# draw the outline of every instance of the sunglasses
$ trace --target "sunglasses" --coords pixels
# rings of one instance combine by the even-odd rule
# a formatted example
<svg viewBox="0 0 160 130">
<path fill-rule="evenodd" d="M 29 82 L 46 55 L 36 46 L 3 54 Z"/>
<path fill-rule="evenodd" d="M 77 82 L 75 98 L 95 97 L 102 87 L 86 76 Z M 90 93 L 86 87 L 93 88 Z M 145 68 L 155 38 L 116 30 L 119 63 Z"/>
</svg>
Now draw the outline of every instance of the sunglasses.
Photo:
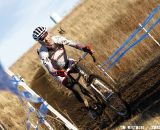
<svg viewBox="0 0 160 130">
<path fill-rule="evenodd" d="M 45 32 L 39 39 L 39 41 L 44 41 L 45 38 L 48 34 L 48 32 Z"/>
</svg>

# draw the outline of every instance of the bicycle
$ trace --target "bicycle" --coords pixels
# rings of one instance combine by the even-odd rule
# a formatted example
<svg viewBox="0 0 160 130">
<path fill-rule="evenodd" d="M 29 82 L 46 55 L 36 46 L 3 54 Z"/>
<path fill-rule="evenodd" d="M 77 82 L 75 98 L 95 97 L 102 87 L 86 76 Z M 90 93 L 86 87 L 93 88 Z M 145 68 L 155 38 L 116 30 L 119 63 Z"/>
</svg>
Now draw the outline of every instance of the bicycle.
<svg viewBox="0 0 160 130">
<path fill-rule="evenodd" d="M 125 103 L 120 97 L 111 87 L 111 86 L 104 81 L 99 77 L 96 75 L 90 75 L 88 74 L 78 66 L 77 66 L 88 54 L 86 51 L 76 62 L 69 67 L 66 71 L 69 77 L 75 80 L 79 85 L 83 94 L 87 94 L 90 98 L 93 106 L 91 106 L 91 109 L 97 109 L 97 111 L 102 108 L 99 106 L 104 106 L 102 105 L 108 106 L 115 112 L 119 115 L 123 117 L 127 117 L 129 114 L 128 109 Z M 79 70 L 79 72 L 77 78 L 73 78 L 73 77 L 71 74 L 71 70 L 75 69 L 75 68 Z M 87 87 L 84 86 L 86 85 L 81 85 L 79 82 L 79 80 L 81 76 L 82 76 L 85 81 L 87 85 Z M 92 54 L 91 56 L 94 62 L 95 60 L 95 58 Z M 101 113 L 101 110 L 100 112 L 97 113 Z"/>
</svg>

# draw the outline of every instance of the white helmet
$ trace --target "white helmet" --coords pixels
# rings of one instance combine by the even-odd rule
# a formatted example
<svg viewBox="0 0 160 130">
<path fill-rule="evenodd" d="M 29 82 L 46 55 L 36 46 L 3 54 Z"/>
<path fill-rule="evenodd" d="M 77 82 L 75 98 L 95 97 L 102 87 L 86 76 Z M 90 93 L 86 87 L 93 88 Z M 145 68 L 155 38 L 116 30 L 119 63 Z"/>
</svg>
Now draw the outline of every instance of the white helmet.
<svg viewBox="0 0 160 130">
<path fill-rule="evenodd" d="M 41 37 L 43 37 L 44 34 L 48 32 L 47 31 L 46 27 L 39 26 L 41 27 L 38 27 L 34 30 L 32 35 L 34 40 L 38 41 Z"/>
</svg>

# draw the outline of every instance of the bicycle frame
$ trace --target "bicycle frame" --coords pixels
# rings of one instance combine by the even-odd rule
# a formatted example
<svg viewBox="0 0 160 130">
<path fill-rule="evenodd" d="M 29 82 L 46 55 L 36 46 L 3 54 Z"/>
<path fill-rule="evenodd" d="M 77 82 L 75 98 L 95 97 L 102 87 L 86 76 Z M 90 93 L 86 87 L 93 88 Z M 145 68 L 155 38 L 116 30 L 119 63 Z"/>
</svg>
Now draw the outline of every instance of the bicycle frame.
<svg viewBox="0 0 160 130">
<path fill-rule="evenodd" d="M 93 88 L 92 92 L 93 90 L 96 91 L 105 101 L 108 100 L 108 99 L 114 92 L 110 89 L 103 85 L 103 88 L 108 91 L 106 92 L 109 92 L 109 94 L 106 98 L 91 82 L 90 86 L 92 90 Z M 71 69 L 81 61 L 84 59 L 85 59 L 85 58 L 88 54 L 86 51 L 75 63 L 71 65 L 71 67 L 67 69 L 67 73 L 68 72 L 71 70 L 73 70 Z M 81 73 L 77 73 L 80 74 L 76 77 L 79 77 L 74 80 L 78 81 L 82 75 L 82 77 L 85 75 L 89 75 L 82 70 L 80 69 L 79 68 L 80 72 Z M 94 61 L 94 57 L 91 55 L 93 59 Z M 86 83 L 89 83 L 86 81 L 85 79 Z M 73 78 L 70 74 L 68 75 L 71 76 Z"/>
<path fill-rule="evenodd" d="M 124 111 L 120 111 L 122 110 L 115 107 L 111 104 L 110 105 L 110 100 L 114 94 L 118 95 L 109 87 L 111 86 L 109 86 L 104 82 L 99 81 L 99 78 L 95 78 L 96 79 L 98 80 L 93 80 L 94 78 L 91 78 L 91 81 L 90 78 L 91 75 L 89 75 L 83 71 L 83 69 L 79 68 L 81 69 L 77 68 L 79 69 L 78 78 L 74 79 L 78 82 L 81 76 L 82 76 L 85 81 L 86 82 L 88 87 L 90 87 L 89 92 L 88 89 L 87 90 L 86 86 L 81 86 L 85 89 L 91 94 L 94 98 L 95 96 L 95 100 L 110 107 L 111 108 L 119 115 L 124 117 L 128 115 L 128 112 L 126 107 L 122 100 L 119 97 L 116 99 L 120 99 L 120 104 L 121 102 L 120 108 L 123 108 Z M 74 67 L 82 60 L 86 57 L 88 53 L 85 52 L 78 60 L 67 69 L 67 73 L 73 78 L 70 74 L 69 71 L 73 69 L 73 67 Z M 91 55 L 93 59 L 94 61 L 94 57 Z M 87 76 L 87 78 L 84 77 Z"/>
<path fill-rule="evenodd" d="M 86 52 L 77 60 L 79 61 L 75 61 L 75 63 L 70 66 L 72 67 L 70 67 L 66 70 L 67 74 L 70 70 L 73 70 L 71 69 L 75 66 L 87 56 L 89 54 Z"/>
</svg>

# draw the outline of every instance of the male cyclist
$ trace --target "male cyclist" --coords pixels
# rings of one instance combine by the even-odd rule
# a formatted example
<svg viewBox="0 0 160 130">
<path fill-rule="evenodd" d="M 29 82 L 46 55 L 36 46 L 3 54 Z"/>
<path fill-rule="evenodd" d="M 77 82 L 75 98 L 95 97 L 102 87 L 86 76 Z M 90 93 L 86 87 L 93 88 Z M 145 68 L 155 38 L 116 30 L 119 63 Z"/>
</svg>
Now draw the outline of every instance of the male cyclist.
<svg viewBox="0 0 160 130">
<path fill-rule="evenodd" d="M 89 47 L 72 41 L 62 36 L 51 36 L 51 34 L 47 31 L 46 27 L 37 27 L 33 32 L 33 39 L 37 41 L 41 44 L 41 47 L 38 52 L 39 52 L 39 56 L 41 61 L 47 69 L 52 76 L 61 83 L 68 88 L 77 92 L 83 100 L 86 107 L 90 107 L 89 106 L 88 102 L 85 96 L 81 91 L 79 85 L 76 84 L 76 83 L 69 79 L 65 70 L 71 66 L 74 62 L 74 60 L 67 57 L 66 48 L 65 50 L 64 45 L 67 45 L 83 51 L 86 52 L 87 52 L 92 55 L 93 53 L 93 52 Z M 74 72 L 77 73 L 78 73 L 79 70 L 75 69 Z"/>
</svg>

